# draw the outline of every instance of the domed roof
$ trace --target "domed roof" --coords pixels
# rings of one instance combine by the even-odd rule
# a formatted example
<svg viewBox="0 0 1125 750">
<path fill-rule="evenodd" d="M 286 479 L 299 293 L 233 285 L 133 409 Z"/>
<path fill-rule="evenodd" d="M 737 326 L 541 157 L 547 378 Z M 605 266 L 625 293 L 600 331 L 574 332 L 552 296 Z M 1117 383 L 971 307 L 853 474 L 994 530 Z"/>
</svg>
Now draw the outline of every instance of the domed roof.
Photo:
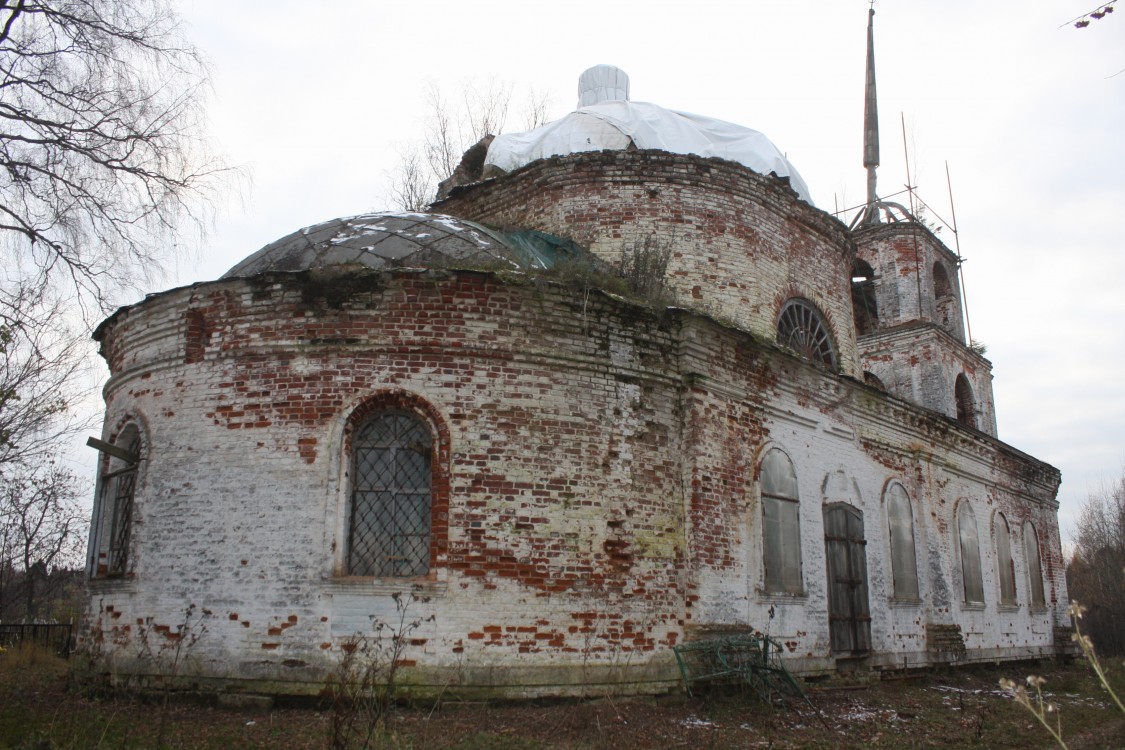
<svg viewBox="0 0 1125 750">
<path fill-rule="evenodd" d="M 677 153 L 721 158 L 739 163 L 760 174 L 773 174 L 787 179 L 801 199 L 813 205 L 808 187 L 784 154 L 762 133 L 739 125 L 699 115 L 671 110 L 649 103 L 628 101 L 628 78 L 614 67 L 601 65 L 586 71 L 580 84 L 580 108 L 562 118 L 530 131 L 499 135 L 490 144 L 485 161 L 485 172 L 492 170 L 510 172 L 534 161 L 558 155 L 597 150 L 654 149 Z"/>
<path fill-rule="evenodd" d="M 273 271 L 298 271 L 341 265 L 360 265 L 372 268 L 449 266 L 451 262 L 477 264 L 521 266 L 521 252 L 500 235 L 478 224 L 446 215 L 413 213 L 372 213 L 348 218 L 334 219 L 299 230 L 265 246 L 227 271 L 221 278 L 246 277 Z"/>
</svg>

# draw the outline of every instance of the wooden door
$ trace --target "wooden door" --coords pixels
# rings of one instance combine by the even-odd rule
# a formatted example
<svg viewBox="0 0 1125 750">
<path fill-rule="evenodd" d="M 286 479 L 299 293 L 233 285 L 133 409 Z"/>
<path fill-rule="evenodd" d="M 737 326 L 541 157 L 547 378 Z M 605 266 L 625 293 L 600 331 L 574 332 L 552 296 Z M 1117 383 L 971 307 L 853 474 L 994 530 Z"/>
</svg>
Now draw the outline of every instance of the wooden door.
<svg viewBox="0 0 1125 750">
<path fill-rule="evenodd" d="M 863 654 L 870 650 L 870 623 L 864 531 L 862 513 L 850 505 L 839 503 L 825 507 L 824 518 L 827 565 L 830 633 L 832 651 L 840 653 Z"/>
</svg>

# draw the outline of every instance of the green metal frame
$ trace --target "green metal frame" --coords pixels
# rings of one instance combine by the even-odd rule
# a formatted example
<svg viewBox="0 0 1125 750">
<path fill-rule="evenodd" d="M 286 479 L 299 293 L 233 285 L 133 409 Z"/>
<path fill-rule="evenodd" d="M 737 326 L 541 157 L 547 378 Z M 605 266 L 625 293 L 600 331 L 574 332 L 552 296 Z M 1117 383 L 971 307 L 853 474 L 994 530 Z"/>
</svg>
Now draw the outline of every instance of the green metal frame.
<svg viewBox="0 0 1125 750">
<path fill-rule="evenodd" d="M 692 685 L 705 682 L 741 681 L 751 686 L 764 701 L 771 704 L 774 697 L 795 696 L 808 701 L 799 684 L 785 667 L 781 660 L 782 644 L 767 636 L 739 635 L 696 640 L 673 648 L 688 693 L 692 695 Z"/>
</svg>

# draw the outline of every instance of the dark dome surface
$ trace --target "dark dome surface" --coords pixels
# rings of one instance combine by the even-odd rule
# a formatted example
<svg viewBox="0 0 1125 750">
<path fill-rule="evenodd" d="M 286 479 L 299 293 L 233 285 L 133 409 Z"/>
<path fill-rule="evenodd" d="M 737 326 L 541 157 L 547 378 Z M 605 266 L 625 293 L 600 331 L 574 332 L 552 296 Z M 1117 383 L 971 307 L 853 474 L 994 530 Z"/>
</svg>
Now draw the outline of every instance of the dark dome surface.
<svg viewBox="0 0 1125 750">
<path fill-rule="evenodd" d="M 512 247 L 501 235 L 478 224 L 446 215 L 414 213 L 374 213 L 345 218 L 334 219 L 302 229 L 265 246 L 230 269 L 220 278 L 237 278 L 278 271 L 299 271 L 341 265 L 360 265 L 372 268 L 448 266 L 452 263 L 481 263 L 520 266 L 521 251 Z"/>
</svg>

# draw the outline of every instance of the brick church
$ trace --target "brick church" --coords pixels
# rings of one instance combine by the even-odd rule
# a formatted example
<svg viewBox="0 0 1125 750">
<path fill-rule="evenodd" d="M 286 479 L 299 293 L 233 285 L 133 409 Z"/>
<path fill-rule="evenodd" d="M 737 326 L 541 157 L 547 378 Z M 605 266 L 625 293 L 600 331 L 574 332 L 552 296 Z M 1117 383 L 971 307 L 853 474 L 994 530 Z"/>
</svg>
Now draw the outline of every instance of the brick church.
<svg viewBox="0 0 1125 750">
<path fill-rule="evenodd" d="M 958 257 L 908 211 L 874 197 L 877 144 L 868 133 L 869 202 L 850 227 L 814 205 L 797 171 L 764 135 L 740 126 L 630 100 L 625 73 L 602 65 L 583 73 L 578 110 L 535 131 L 499 136 L 475 147 L 426 214 L 374 214 L 330 221 L 292 233 L 243 260 L 220 279 L 157 293 L 112 315 L 95 332 L 110 370 L 89 561 L 90 613 L 85 635 L 116 680 L 143 680 L 161 674 L 160 647 L 187 638 L 192 645 L 178 677 L 196 687 L 232 692 L 317 694 L 356 636 L 398 640 L 399 680 L 417 694 L 528 696 L 662 692 L 680 684 L 672 647 L 716 634 L 766 632 L 783 645 L 785 666 L 802 675 L 1044 657 L 1057 653 L 1069 624 L 1056 501 L 1059 471 L 997 439 L 990 364 L 965 336 Z"/>
</svg>

